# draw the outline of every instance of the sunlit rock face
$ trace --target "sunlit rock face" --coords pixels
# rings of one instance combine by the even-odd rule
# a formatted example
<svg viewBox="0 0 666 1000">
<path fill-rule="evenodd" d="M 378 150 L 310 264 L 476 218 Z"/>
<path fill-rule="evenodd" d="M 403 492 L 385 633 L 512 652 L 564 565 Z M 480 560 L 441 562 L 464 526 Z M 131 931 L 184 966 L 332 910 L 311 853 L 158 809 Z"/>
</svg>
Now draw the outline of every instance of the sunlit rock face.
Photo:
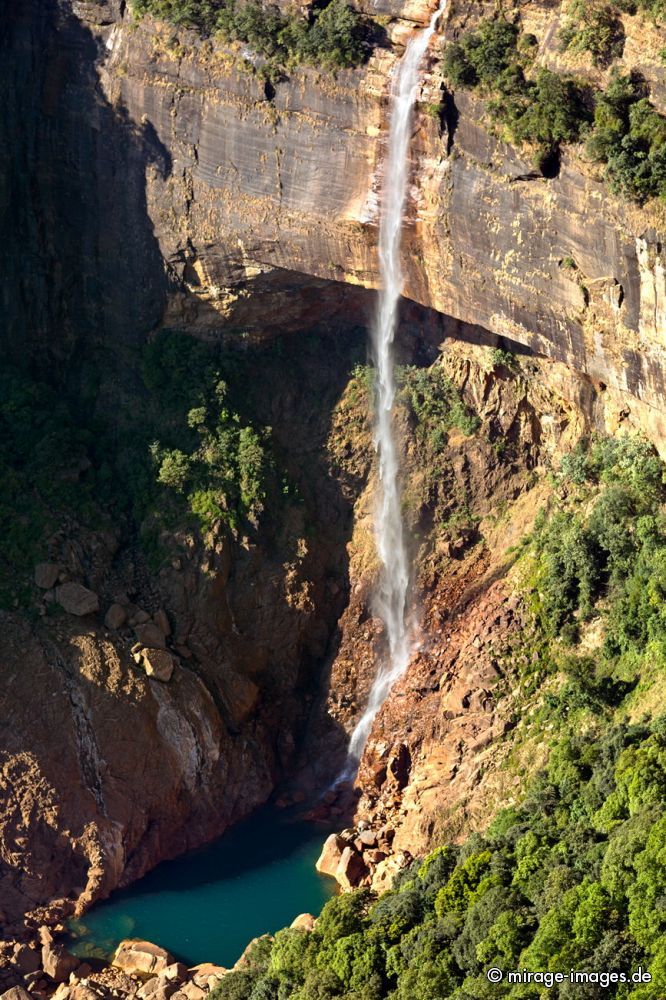
<svg viewBox="0 0 666 1000">
<path fill-rule="evenodd" d="M 68 336 L 93 336 L 104 342 L 135 337 L 161 321 L 214 332 L 224 321 L 245 329 L 266 325 L 265 294 L 274 295 L 282 323 L 299 322 L 305 308 L 298 291 L 304 277 L 376 288 L 377 199 L 385 146 L 390 73 L 408 35 L 427 19 L 433 5 L 421 2 L 389 3 L 365 12 L 378 18 L 379 44 L 364 67 L 335 73 L 293 69 L 282 80 L 267 84 L 244 46 L 229 47 L 146 19 L 136 24 L 125 2 L 66 4 L 52 0 L 32 19 L 29 3 L 18 18 L 24 58 L 16 63 L 12 93 L 18 94 L 34 49 L 46 57 L 32 62 L 29 97 L 9 100 L 7 122 L 35 108 L 32 142 L 39 153 L 37 170 L 24 170 L 16 183 L 49 207 L 57 226 L 33 263 L 31 309 L 52 351 Z M 437 42 L 425 80 L 413 145 L 414 174 L 404 252 L 407 296 L 449 316 L 525 344 L 656 408 L 663 394 L 666 287 L 663 213 L 640 209 L 611 196 L 577 149 L 566 149 L 557 176 L 547 179 L 537 174 L 528 156 L 497 138 L 481 101 L 468 92 L 445 93 L 436 63 Z M 666 105 L 663 67 L 650 61 L 630 29 L 626 57 L 647 76 L 656 106 Z M 525 26 L 543 39 L 539 57 L 550 66 L 560 60 L 549 13 L 536 7 L 523 10 Z M 450 38 L 479 7 L 462 5 L 444 27 Z M 26 272 L 14 275 L 16 256 L 7 243 L 5 276 L 25 282 Z M 76 288 L 97 288 L 96 307 L 73 299 Z M 646 411 L 640 418 L 660 435 L 659 415 Z M 23 228 L 34 227 L 34 212 Z"/>
<path fill-rule="evenodd" d="M 110 105 L 120 107 L 160 154 L 146 164 L 147 213 L 174 282 L 167 315 L 213 329 L 221 318 L 252 325 L 248 301 L 254 283 L 273 268 L 376 288 L 377 194 L 384 151 L 389 77 L 404 39 L 430 12 L 429 4 L 390 4 L 373 14 L 400 16 L 401 20 L 380 19 L 386 39 L 363 68 L 330 74 L 300 68 L 272 86 L 255 73 L 242 48 L 234 51 L 146 20 L 136 26 L 127 15 L 111 25 L 98 13 L 92 29 L 102 41 L 98 64 L 101 87 Z M 496 138 L 481 101 L 467 92 L 444 93 L 434 60 L 430 60 L 413 147 L 414 176 L 404 256 L 408 296 L 423 304 L 564 361 L 597 381 L 618 387 L 655 408 L 663 393 L 666 286 L 662 218 L 612 197 L 577 149 L 564 152 L 557 177 L 540 177 L 527 155 Z M 653 95 L 657 105 L 663 97 L 663 73 L 654 68 Z M 556 58 L 554 41 L 542 53 L 545 62 Z M 643 418 L 659 432 L 658 415 L 646 412 Z M 85 4 L 89 25 L 101 8 Z M 450 22 L 445 30 L 451 35 L 459 26 Z"/>
</svg>

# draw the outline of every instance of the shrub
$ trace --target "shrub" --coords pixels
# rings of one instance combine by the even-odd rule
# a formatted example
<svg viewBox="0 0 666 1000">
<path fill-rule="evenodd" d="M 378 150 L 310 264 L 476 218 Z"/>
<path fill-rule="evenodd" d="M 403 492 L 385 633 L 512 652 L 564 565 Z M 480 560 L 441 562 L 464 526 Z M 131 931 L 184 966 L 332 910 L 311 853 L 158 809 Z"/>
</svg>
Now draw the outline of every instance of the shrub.
<svg viewBox="0 0 666 1000">
<path fill-rule="evenodd" d="M 500 17 L 486 21 L 443 50 L 443 73 L 454 86 L 483 88 L 491 97 L 488 110 L 504 125 L 513 141 L 536 146 L 535 163 L 549 177 L 557 170 L 559 146 L 579 141 L 592 123 L 586 148 L 593 159 L 606 164 L 605 177 L 612 191 L 640 204 L 657 195 L 666 198 L 666 121 L 646 99 L 640 80 L 614 73 L 606 89 L 592 100 L 591 89 L 570 78 L 541 67 L 532 78 L 525 75 L 535 51 L 530 37 L 521 33 L 516 24 Z M 590 52 L 596 64 L 605 64 L 621 53 L 624 42 L 619 2 L 573 0 L 561 35 L 563 47 Z M 662 18 L 666 0 L 647 1 L 639 6 Z"/>
<path fill-rule="evenodd" d="M 644 95 L 641 82 L 633 77 L 615 73 L 612 77 L 606 92 L 599 96 L 595 108 L 593 130 L 587 144 L 588 153 L 596 160 L 606 164 L 606 177 L 612 190 L 640 203 L 657 196 L 666 198 L 666 118 L 658 113 Z"/>
<path fill-rule="evenodd" d="M 365 21 L 345 0 L 332 0 L 324 6 L 315 7 L 308 18 L 284 13 L 276 6 L 263 5 L 257 0 L 238 3 L 234 0 L 133 0 L 133 8 L 137 16 L 148 14 L 179 26 L 194 28 L 205 34 L 220 32 L 225 38 L 244 42 L 260 55 L 279 65 L 294 63 L 309 63 L 335 69 L 359 65 L 365 57 L 367 28 Z"/>
<path fill-rule="evenodd" d="M 624 46 L 624 30 L 617 6 L 602 0 L 573 0 L 567 11 L 566 19 L 560 33 L 562 48 L 577 52 L 589 52 L 596 67 L 608 65 L 613 59 L 621 56 Z"/>
<path fill-rule="evenodd" d="M 493 88 L 496 81 L 505 71 L 517 61 L 517 42 L 519 31 L 517 25 L 502 18 L 484 21 L 477 30 L 465 34 L 459 43 L 447 46 L 444 53 L 443 66 L 445 74 L 454 85 L 473 86 L 480 83 Z"/>
<path fill-rule="evenodd" d="M 403 399 L 407 402 L 416 423 L 418 439 L 435 454 L 439 453 L 446 444 L 446 432 L 455 427 L 467 436 L 475 433 L 481 425 L 479 418 L 465 405 L 453 383 L 449 380 L 440 366 L 436 365 L 427 368 L 420 368 L 409 366 L 399 369 L 397 377 Z"/>
<path fill-rule="evenodd" d="M 589 120 L 591 114 L 587 109 L 584 92 L 576 81 L 546 69 L 540 69 L 534 81 L 528 84 L 528 101 L 525 108 L 508 116 L 508 123 L 516 140 L 534 143 L 546 151 L 554 150 L 559 144 L 575 142 L 580 136 L 583 123 Z"/>
<path fill-rule="evenodd" d="M 583 124 L 591 118 L 584 90 L 575 81 L 545 69 L 539 70 L 534 80 L 526 78 L 524 70 L 531 62 L 535 48 L 533 36 L 521 34 L 517 25 L 501 17 L 482 22 L 479 28 L 462 36 L 460 41 L 446 47 L 443 58 L 443 72 L 454 86 L 481 87 L 493 96 L 489 109 L 507 127 L 514 141 L 534 143 L 539 149 L 537 160 L 542 166 L 562 142 L 574 142 L 579 138 Z"/>
</svg>

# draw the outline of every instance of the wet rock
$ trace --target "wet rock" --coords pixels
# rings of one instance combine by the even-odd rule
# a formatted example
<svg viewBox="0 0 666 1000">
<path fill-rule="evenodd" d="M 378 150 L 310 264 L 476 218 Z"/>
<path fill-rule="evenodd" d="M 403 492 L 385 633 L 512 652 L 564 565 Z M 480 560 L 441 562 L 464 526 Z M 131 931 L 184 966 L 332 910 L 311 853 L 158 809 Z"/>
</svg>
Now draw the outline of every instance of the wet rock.
<svg viewBox="0 0 666 1000">
<path fill-rule="evenodd" d="M 290 926 L 291 928 L 309 932 L 313 930 L 316 923 L 316 919 L 311 913 L 304 913 L 297 916 L 292 922 Z"/>
<path fill-rule="evenodd" d="M 139 940 L 127 939 L 120 942 L 113 957 L 112 964 L 129 974 L 133 973 L 148 974 L 157 974 L 174 963 L 173 957 L 165 950 L 150 942 Z"/>
<path fill-rule="evenodd" d="M 137 640 L 144 646 L 152 648 L 165 648 L 166 644 L 165 635 L 159 627 L 150 621 L 143 624 L 136 625 L 134 629 Z"/>
<path fill-rule="evenodd" d="M 127 618 L 126 611 L 120 604 L 114 603 L 109 608 L 106 613 L 104 620 L 104 623 L 107 628 L 114 630 L 121 628 L 124 624 Z"/>
<path fill-rule="evenodd" d="M 60 571 L 60 567 L 54 563 L 45 562 L 36 565 L 34 571 L 34 581 L 37 587 L 44 590 L 50 590 L 57 582 Z"/>
<path fill-rule="evenodd" d="M 62 945 L 51 943 L 45 943 L 42 948 L 41 964 L 44 971 L 54 982 L 63 983 L 69 979 L 70 974 L 76 970 L 81 963 L 77 958 L 69 953 Z"/>
<path fill-rule="evenodd" d="M 56 589 L 56 600 L 67 613 L 79 616 L 85 616 L 99 611 L 99 600 L 97 594 L 82 585 L 72 581 L 59 585 Z"/>
<path fill-rule="evenodd" d="M 342 888 L 348 890 L 357 887 L 365 876 L 368 874 L 368 868 L 362 856 L 350 846 L 346 846 L 343 851 L 339 862 L 335 872 L 335 877 Z"/>
<path fill-rule="evenodd" d="M 140 657 L 147 675 L 157 680 L 164 682 L 168 682 L 171 678 L 174 668 L 173 656 L 165 650 L 159 649 L 145 649 L 141 651 Z"/>
<path fill-rule="evenodd" d="M 326 840 L 323 846 L 322 852 L 316 863 L 316 870 L 322 874 L 335 876 L 337 868 L 344 850 L 346 846 L 346 842 L 338 834 L 331 834 Z"/>
</svg>

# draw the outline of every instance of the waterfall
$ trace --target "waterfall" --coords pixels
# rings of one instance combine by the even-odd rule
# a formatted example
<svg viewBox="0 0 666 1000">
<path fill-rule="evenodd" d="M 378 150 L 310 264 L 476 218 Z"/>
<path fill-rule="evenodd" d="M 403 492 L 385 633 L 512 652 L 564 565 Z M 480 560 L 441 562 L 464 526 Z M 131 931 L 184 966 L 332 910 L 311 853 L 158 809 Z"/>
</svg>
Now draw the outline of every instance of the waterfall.
<svg viewBox="0 0 666 1000">
<path fill-rule="evenodd" d="M 407 669 L 413 648 L 413 631 L 410 627 L 408 602 L 410 575 L 402 521 L 399 458 L 393 430 L 393 409 L 396 392 L 393 351 L 399 301 L 404 282 L 400 258 L 402 227 L 408 189 L 410 165 L 409 151 L 414 108 L 419 89 L 421 64 L 448 0 L 442 0 L 426 28 L 411 39 L 395 71 L 392 83 L 388 151 L 381 190 L 379 235 L 380 293 L 371 341 L 375 373 L 375 416 L 374 439 L 378 457 L 380 493 L 375 514 L 375 539 L 381 566 L 374 605 L 385 626 L 388 650 L 372 685 L 367 706 L 351 736 L 343 779 L 348 780 L 354 776 L 375 717 L 394 684 Z"/>
</svg>

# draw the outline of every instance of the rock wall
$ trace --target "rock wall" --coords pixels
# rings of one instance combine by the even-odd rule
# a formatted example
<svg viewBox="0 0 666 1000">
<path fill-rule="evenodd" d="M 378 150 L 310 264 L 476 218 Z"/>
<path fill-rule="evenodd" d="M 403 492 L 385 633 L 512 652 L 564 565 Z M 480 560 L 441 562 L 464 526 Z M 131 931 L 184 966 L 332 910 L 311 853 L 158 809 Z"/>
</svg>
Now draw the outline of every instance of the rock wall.
<svg viewBox="0 0 666 1000">
<path fill-rule="evenodd" d="M 268 86 L 242 52 L 148 20 L 135 24 L 124 1 L 29 0 L 8 10 L 1 24 L 3 117 L 0 123 L 0 213 L 3 296 L 0 342 L 9 357 L 70 372 L 83 346 L 125 357 L 161 322 L 215 338 L 223 327 L 259 331 L 303 325 L 327 313 L 363 314 L 377 280 L 377 208 L 390 73 L 407 33 L 428 18 L 426 5 L 383 3 L 395 47 L 379 46 L 363 68 L 331 75 L 301 68 Z M 293 731 L 304 725 L 303 675 L 315 661 L 319 670 L 347 599 L 346 551 L 355 492 L 365 486 L 366 469 L 330 504 L 326 486 L 311 488 L 319 525 L 333 525 L 322 552 L 299 551 L 296 530 L 291 560 L 248 545 L 173 567 L 144 594 L 151 613 L 164 600 L 175 627 L 173 643 L 189 649 L 167 686 L 136 672 L 129 636 L 109 636 L 100 619 L 51 631 L 9 615 L 3 624 L 4 705 L 0 883 L 9 917 L 66 895 L 61 912 L 86 904 L 160 859 L 208 838 L 263 800 L 294 761 Z M 408 297 L 449 318 L 438 332 L 504 336 L 570 366 L 556 369 L 570 392 L 608 397 L 612 407 L 579 406 L 587 421 L 614 426 L 626 419 L 662 442 L 666 305 L 663 218 L 612 199 L 575 150 L 566 152 L 558 178 L 536 177 L 528 160 L 494 136 L 479 101 L 467 94 L 443 94 L 434 71 L 425 82 L 414 140 L 414 181 L 404 253 Z M 487 735 L 485 659 L 469 693 L 456 688 L 460 672 L 473 666 L 439 649 L 411 677 L 418 690 L 398 693 L 413 712 L 413 726 L 389 704 L 373 738 L 362 780 L 369 809 L 393 815 L 402 808 L 406 774 L 413 789 L 431 781 L 436 801 L 451 769 L 458 769 L 456 725 L 446 714 L 471 707 L 475 717 L 464 731 L 471 753 Z M 377 632 L 367 613 L 367 566 L 351 578 L 359 588 L 342 621 L 341 651 L 334 662 L 332 717 L 346 727 L 370 677 L 353 671 L 361 649 Z M 285 438 L 303 434 L 295 466 L 316 447 L 308 419 L 285 419 L 286 401 L 266 393 Z M 517 400 L 514 415 L 527 448 L 536 448 L 547 424 L 531 417 L 547 404 Z M 499 585 L 484 591 L 480 624 L 515 615 Z M 513 485 L 485 475 L 480 463 L 478 489 L 494 498 Z M 445 742 L 436 779 L 426 765 Z M 429 833 L 407 823 L 403 843 Z M 432 816 L 415 791 L 413 815 Z M 436 600 L 429 609 L 433 630 L 441 629 Z M 444 97 L 442 120 L 426 111 Z M 475 624 L 455 622 L 462 642 Z M 355 512 L 367 528 L 369 502 Z M 550 381 L 554 369 L 543 367 L 532 374 Z M 575 277 L 561 262 L 569 255 L 576 261 Z M 73 576 L 90 586 L 89 567 Z M 663 103 L 663 78 L 654 85 Z M 103 609 L 115 597 L 103 591 Z"/>
<path fill-rule="evenodd" d="M 239 325 L 253 321 L 244 308 L 256 280 L 275 268 L 374 288 L 377 283 L 377 211 L 390 72 L 413 25 L 403 17 L 427 19 L 428 4 L 393 5 L 385 45 L 376 48 L 365 67 L 333 74 L 297 68 L 268 88 L 239 47 L 231 48 L 145 20 L 136 26 L 127 14 L 115 24 L 92 29 L 104 45 L 98 64 L 101 87 L 109 102 L 152 133 L 169 156 L 169 171 L 147 170 L 147 207 L 162 254 L 182 290 L 170 299 L 169 315 L 214 330 L 221 317 Z M 558 176 L 549 180 L 536 174 L 528 156 L 498 139 L 480 101 L 468 92 L 443 93 L 436 64 L 430 61 L 414 141 L 414 178 L 404 256 L 407 295 L 423 305 L 562 361 L 595 380 L 627 392 L 652 435 L 663 435 L 662 415 L 666 289 L 664 212 L 657 208 L 641 210 L 613 197 L 576 148 L 565 151 Z M 649 77 L 657 106 L 665 104 L 664 73 L 639 44 L 645 22 L 629 17 L 626 59 Z M 523 5 L 524 23 L 542 39 L 539 59 L 547 65 L 559 59 L 554 29 L 560 8 Z M 445 27 L 452 38 L 484 5 L 462 4 Z M 425 112 L 443 100 L 442 120 Z M 84 5 L 89 21 L 96 7 Z M 575 270 L 562 265 L 573 257 Z"/>
</svg>

